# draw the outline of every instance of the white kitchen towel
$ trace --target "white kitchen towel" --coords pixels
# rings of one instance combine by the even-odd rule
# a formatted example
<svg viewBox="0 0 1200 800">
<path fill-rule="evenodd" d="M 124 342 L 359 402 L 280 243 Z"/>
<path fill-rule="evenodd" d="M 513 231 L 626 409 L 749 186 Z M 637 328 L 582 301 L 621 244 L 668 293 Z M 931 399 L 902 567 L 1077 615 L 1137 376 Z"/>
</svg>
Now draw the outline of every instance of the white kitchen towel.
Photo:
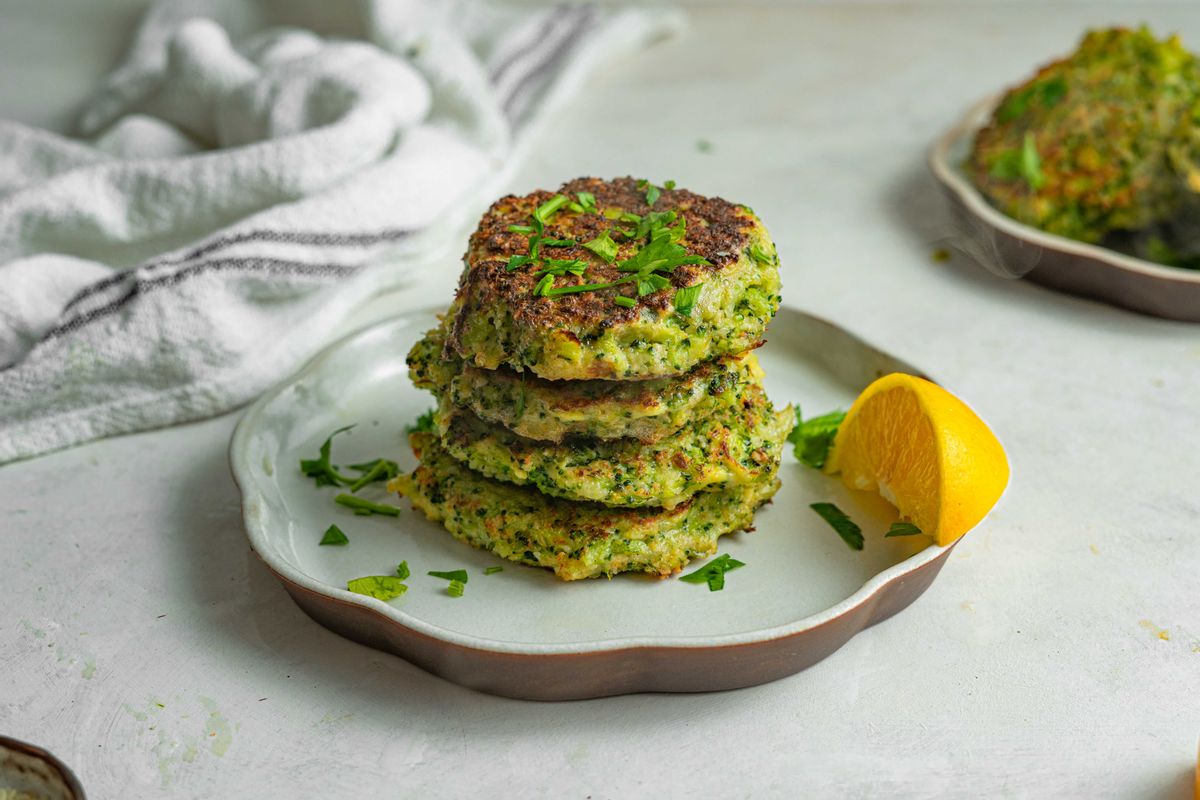
<svg viewBox="0 0 1200 800">
<path fill-rule="evenodd" d="M 245 403 L 312 354 L 351 311 L 374 294 L 414 279 L 415 265 L 463 244 L 447 238 L 494 195 L 542 121 L 597 65 L 674 30 L 681 20 L 672 11 L 495 5 L 478 0 L 293 0 L 283 3 L 236 0 L 161 0 L 150 9 L 123 64 L 108 77 L 82 109 L 78 139 L 0 121 L 0 464 L 102 437 L 202 418 Z"/>
</svg>

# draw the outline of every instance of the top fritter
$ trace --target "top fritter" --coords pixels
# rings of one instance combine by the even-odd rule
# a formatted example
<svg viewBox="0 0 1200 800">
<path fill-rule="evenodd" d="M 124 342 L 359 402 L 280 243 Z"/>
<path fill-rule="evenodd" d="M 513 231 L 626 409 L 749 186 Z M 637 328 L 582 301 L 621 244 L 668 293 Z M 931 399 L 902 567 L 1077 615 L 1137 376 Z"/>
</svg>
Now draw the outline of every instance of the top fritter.
<svg viewBox="0 0 1200 800">
<path fill-rule="evenodd" d="M 507 196 L 494 203 L 471 238 L 455 303 L 447 351 L 488 370 L 504 365 L 548 379 L 643 379 L 682 374 L 702 361 L 752 348 L 759 340 L 779 305 L 778 257 L 764 227 L 749 208 L 675 188 L 671 182 L 661 188 L 629 177 L 608 181 L 584 177 L 567 183 L 556 193 L 539 191 L 523 197 Z"/>
</svg>

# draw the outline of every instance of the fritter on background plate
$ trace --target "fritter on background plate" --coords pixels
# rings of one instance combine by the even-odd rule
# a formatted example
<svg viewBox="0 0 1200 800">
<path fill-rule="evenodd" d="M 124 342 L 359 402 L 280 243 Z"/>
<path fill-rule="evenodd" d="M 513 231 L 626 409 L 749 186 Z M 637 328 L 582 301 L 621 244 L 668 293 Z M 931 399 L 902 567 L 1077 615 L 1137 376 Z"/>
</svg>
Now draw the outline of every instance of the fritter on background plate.
<svg viewBox="0 0 1200 800">
<path fill-rule="evenodd" d="M 978 133 L 966 167 L 973 181 L 997 208 L 1016 220 L 1055 234 L 1094 244 L 1116 232 L 1135 231 L 1163 224 L 1178 215 L 1196 187 L 1188 187 L 1186 135 L 1194 128 L 1200 90 L 1200 73 L 1195 59 L 1175 36 L 1159 41 L 1145 28 L 1131 30 L 1119 28 L 1088 32 L 1073 55 L 1042 68 L 1031 80 L 1009 91 L 996 108 L 990 124 Z"/>
</svg>

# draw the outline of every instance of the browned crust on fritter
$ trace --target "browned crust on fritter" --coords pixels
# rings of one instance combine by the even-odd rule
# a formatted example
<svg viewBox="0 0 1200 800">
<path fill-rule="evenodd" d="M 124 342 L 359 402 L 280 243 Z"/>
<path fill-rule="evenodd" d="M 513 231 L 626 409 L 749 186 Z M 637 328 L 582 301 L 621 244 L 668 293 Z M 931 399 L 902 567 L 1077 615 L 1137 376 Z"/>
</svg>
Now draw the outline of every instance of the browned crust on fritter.
<svg viewBox="0 0 1200 800">
<path fill-rule="evenodd" d="M 609 399 L 600 390 L 591 396 L 585 391 L 559 393 L 556 405 L 561 410 L 580 410 L 605 402 Z M 702 381 L 709 380 L 730 360 L 740 357 L 744 354 L 737 354 L 729 356 L 722 356 L 708 362 L 703 362 L 691 371 L 683 374 L 690 380 Z M 506 366 L 502 366 L 493 371 L 488 371 L 492 376 L 492 380 L 514 381 L 545 386 L 553 386 L 554 382 L 532 376 L 527 377 Z M 632 407 L 652 408 L 662 400 L 662 389 L 646 387 L 638 392 L 635 397 L 627 397 L 624 401 Z M 573 382 L 578 386 L 604 386 L 611 381 L 585 379 Z M 766 340 L 760 340 L 747 349 L 747 353 L 764 345 Z M 727 390 L 724 386 L 718 385 L 714 391 L 717 395 Z M 626 381 L 627 385 L 637 386 L 640 381 Z M 475 371 L 480 369 L 467 364 L 465 369 Z"/>
<path fill-rule="evenodd" d="M 518 325 L 530 328 L 587 330 L 599 333 L 610 326 L 635 320 L 644 307 L 664 313 L 671 308 L 673 292 L 656 292 L 639 299 L 635 307 L 625 308 L 612 303 L 615 290 L 595 291 L 548 298 L 534 296 L 533 290 L 538 280 L 534 268 L 522 268 L 509 272 L 506 265 L 511 256 L 529 253 L 528 236 L 508 231 L 509 225 L 529 225 L 531 211 L 557 194 L 567 194 L 572 200 L 579 191 L 594 193 L 599 209 L 613 208 L 643 216 L 651 212 L 678 211 L 686 221 L 686 236 L 682 242 L 690 254 L 703 256 L 709 265 L 684 265 L 675 269 L 669 279 L 676 288 L 693 284 L 738 262 L 755 222 L 748 209 L 718 197 L 707 197 L 682 189 L 663 190 L 653 208 L 648 206 L 636 179 L 627 177 L 607 181 L 596 178 L 579 178 L 566 183 L 556 192 L 540 190 L 524 196 L 509 195 L 494 202 L 470 239 L 456 299 L 464 305 L 460 317 L 474 308 L 484 308 L 492 302 L 504 303 Z M 607 264 L 582 246 L 544 248 L 544 254 L 557 259 L 581 259 L 589 265 L 585 276 L 566 276 L 557 280 L 557 286 L 607 282 L 624 277 L 615 264 L 634 255 L 642 242 L 628 242 L 615 232 L 630 226 L 599 214 L 580 214 L 562 211 L 554 215 L 544 234 L 548 238 L 588 242 L 609 229 L 620 250 L 614 264 Z M 457 325 L 448 344 L 457 348 Z"/>
</svg>

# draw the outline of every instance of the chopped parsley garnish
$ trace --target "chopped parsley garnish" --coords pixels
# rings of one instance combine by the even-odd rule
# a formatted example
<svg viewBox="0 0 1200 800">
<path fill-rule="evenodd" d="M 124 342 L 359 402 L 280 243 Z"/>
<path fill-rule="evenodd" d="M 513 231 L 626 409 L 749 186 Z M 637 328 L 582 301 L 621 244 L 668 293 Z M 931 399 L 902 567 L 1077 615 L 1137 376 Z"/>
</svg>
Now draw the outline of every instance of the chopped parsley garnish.
<svg viewBox="0 0 1200 800">
<path fill-rule="evenodd" d="M 320 540 L 319 545 L 343 545 L 348 544 L 349 540 L 345 533 L 336 525 L 331 525 L 325 532 L 322 539 Z"/>
<path fill-rule="evenodd" d="M 862 550 L 864 546 L 864 541 L 860 527 L 856 524 L 842 511 L 835 504 L 824 502 L 809 505 L 812 509 L 826 521 L 841 537 L 850 548 L 856 550 Z"/>
<path fill-rule="evenodd" d="M 622 215 L 622 221 L 626 222 L 635 226 L 634 230 L 624 235 L 632 239 L 644 239 L 648 236 L 652 242 L 655 238 L 669 237 L 672 242 L 679 242 L 686 234 L 686 220 L 680 218 L 676 211 L 670 211 L 658 212 L 652 211 L 643 217 L 634 214 Z M 679 225 L 672 225 L 678 221 Z"/>
<path fill-rule="evenodd" d="M 612 263 L 615 259 L 618 253 L 618 246 L 611 239 L 610 231 L 606 230 L 592 240 L 583 244 L 582 246 L 596 255 L 606 263 Z"/>
<path fill-rule="evenodd" d="M 643 179 L 638 181 L 637 188 L 645 192 L 645 200 L 648 206 L 653 207 L 655 203 L 659 198 L 661 193 L 659 188 L 648 181 Z"/>
<path fill-rule="evenodd" d="M 430 571 L 426 574 L 430 576 L 447 580 L 456 580 L 466 584 L 468 581 L 468 572 L 464 569 L 460 569 L 449 571 Z"/>
<path fill-rule="evenodd" d="M 726 554 L 722 554 L 700 568 L 686 575 L 680 577 L 679 580 L 691 583 L 707 583 L 710 591 L 721 591 L 724 587 L 724 573 L 745 566 L 744 562 L 739 561 Z"/>
<path fill-rule="evenodd" d="M 618 267 L 621 272 L 636 272 L 646 274 L 653 272 L 670 272 L 679 266 L 690 264 L 708 264 L 707 260 L 698 255 L 689 255 L 686 248 L 679 243 L 685 232 L 685 223 L 681 219 L 678 225 L 669 228 L 664 225 L 652 226 L 649 232 L 651 240 L 630 258 L 620 263 Z"/>
<path fill-rule="evenodd" d="M 553 214 L 569 202 L 569 198 L 564 195 L 559 194 L 548 200 L 537 207 L 533 213 L 534 219 L 540 223 L 545 224 Z"/>
<path fill-rule="evenodd" d="M 542 275 L 548 274 L 560 277 L 568 273 L 575 275 L 582 275 L 586 269 L 586 263 L 578 259 L 565 260 L 561 259 L 552 259 L 546 258 L 542 260 L 542 267 L 537 274 Z"/>
<path fill-rule="evenodd" d="M 407 586 L 396 576 L 367 576 L 348 581 L 347 589 L 352 592 L 368 596 L 385 601 L 393 599 L 402 595 L 407 591 Z"/>
<path fill-rule="evenodd" d="M 399 563 L 396 572 L 398 577 L 402 580 L 410 577 L 411 573 L 406 560 Z"/>
<path fill-rule="evenodd" d="M 668 191 L 673 190 L 676 186 L 676 182 L 673 180 L 667 180 L 664 184 L 663 188 Z"/>
<path fill-rule="evenodd" d="M 697 151 L 704 154 L 710 154 L 713 150 L 713 146 L 712 142 L 706 139 L 698 139 L 695 143 Z"/>
<path fill-rule="evenodd" d="M 616 296 L 613 301 L 619 306 L 630 308 L 637 306 L 637 301 L 633 298 L 621 295 Z"/>
<path fill-rule="evenodd" d="M 333 438 L 355 426 L 351 425 L 334 431 L 319 448 L 319 457 L 315 459 L 302 459 L 299 464 L 303 475 L 313 478 L 317 486 L 349 486 L 351 492 L 356 492 L 368 483 L 391 479 L 399 473 L 399 467 L 395 462 L 381 458 L 373 461 L 350 465 L 346 468 L 362 473 L 358 476 L 352 477 L 342 474 L 331 462 L 331 450 Z"/>
<path fill-rule="evenodd" d="M 435 430 L 434 415 L 434 409 L 429 409 L 421 414 L 412 425 L 408 425 L 405 429 L 406 433 L 423 432 L 432 432 Z"/>
<path fill-rule="evenodd" d="M 347 485 L 353 480 L 340 474 L 332 464 L 330 459 L 332 442 L 333 438 L 352 429 L 355 425 L 350 425 L 334 431 L 319 448 L 319 457 L 315 459 L 301 459 L 300 464 L 300 469 L 305 476 L 314 478 L 316 486 L 332 485 L 334 486 Z"/>
<path fill-rule="evenodd" d="M 484 569 L 484 575 L 490 575 L 498 573 L 503 571 L 504 567 L 496 565 L 498 566 L 490 566 Z"/>
<path fill-rule="evenodd" d="M 920 528 L 913 524 L 908 522 L 899 521 L 891 524 L 884 538 L 920 535 L 924 532 Z"/>
<path fill-rule="evenodd" d="M 669 287 L 671 285 L 669 280 L 659 274 L 650 273 L 643 277 L 639 274 L 637 277 L 637 290 L 639 296 L 644 296 Z"/>
<path fill-rule="evenodd" d="M 364 486 L 373 482 L 390 480 L 399 474 L 399 467 L 396 462 L 382 458 L 372 462 L 365 462 L 361 464 L 350 465 L 350 468 L 364 473 L 348 487 L 351 492 L 356 493 Z"/>
<path fill-rule="evenodd" d="M 508 226 L 507 231 L 522 234 L 530 234 L 535 232 L 535 228 L 531 226 L 514 224 Z"/>
<path fill-rule="evenodd" d="M 1041 169 L 1041 163 L 1034 136 L 1032 132 L 1027 132 L 1024 137 L 1020 160 L 1020 173 L 1030 187 L 1036 190 L 1041 189 L 1045 184 L 1045 176 Z"/>
<path fill-rule="evenodd" d="M 1040 158 L 1033 133 L 1026 132 L 1021 148 L 1002 152 L 994 161 L 989 171 L 993 177 L 1003 180 L 1023 180 L 1031 189 L 1038 190 L 1045 185 L 1046 178 L 1042 171 Z"/>
<path fill-rule="evenodd" d="M 363 516 L 376 514 L 390 516 L 398 516 L 401 511 L 400 507 L 370 501 L 347 493 L 340 493 L 334 499 L 336 503 L 353 510 L 355 514 Z"/>
<path fill-rule="evenodd" d="M 702 256 L 688 254 L 681 242 L 686 233 L 686 221 L 676 211 L 650 212 L 644 216 L 605 208 L 604 217 L 634 226 L 616 232 L 631 240 L 649 239 L 634 255 L 618 264 L 618 270 L 627 275 L 614 281 L 556 286 L 554 279 L 572 275 L 581 277 L 586 273 L 587 263 L 580 259 L 553 259 L 541 257 L 541 248 L 582 246 L 606 263 L 614 263 L 620 250 L 608 229 L 586 244 L 564 239 L 543 238 L 546 223 L 552 215 L 565 205 L 573 211 L 597 211 L 594 195 L 583 192 L 577 194 L 580 203 L 575 203 L 564 195 L 557 195 L 538 206 L 531 216 L 532 226 L 510 226 L 510 231 L 529 232 L 529 254 L 511 255 L 506 268 L 511 271 L 530 264 L 540 264 L 533 290 L 534 296 L 550 298 L 610 288 L 634 281 L 640 297 L 671 287 L 669 274 L 679 266 L 687 264 L 709 264 Z M 685 291 L 675 304 L 687 315 L 695 302 L 698 287 L 692 292 Z M 660 194 L 660 189 L 642 180 L 637 186 L 647 192 L 647 201 L 651 206 Z M 616 298 L 617 305 L 630 307 L 631 298 Z M 674 181 L 667 181 L 667 189 L 674 188 Z"/>
<path fill-rule="evenodd" d="M 689 255 L 685 247 L 678 243 L 685 236 L 686 222 L 680 218 L 677 225 L 670 226 L 679 216 L 674 212 L 654 213 L 638 218 L 639 232 L 644 224 L 651 240 L 630 258 L 618 263 L 618 270 L 629 275 L 612 282 L 584 284 L 554 288 L 540 284 L 535 288 L 535 294 L 550 297 L 598 290 L 636 281 L 639 297 L 671 286 L 670 282 L 662 273 L 670 273 L 679 266 L 687 264 L 709 264 L 707 260 L 697 255 Z"/>
<path fill-rule="evenodd" d="M 447 592 L 451 597 L 459 597 L 463 596 L 465 586 L 468 581 L 468 572 L 464 569 L 460 569 L 449 571 L 429 571 L 428 575 L 449 581 Z"/>
<path fill-rule="evenodd" d="M 597 213 L 598 209 L 594 194 L 589 192 L 581 191 L 576 194 L 578 205 L 582 208 L 582 213 Z"/>
<path fill-rule="evenodd" d="M 529 235 L 528 242 L 529 252 L 528 257 L 530 261 L 536 260 L 540 254 L 541 238 L 544 232 L 544 222 L 536 217 L 531 217 L 534 223 L 534 232 Z"/>
<path fill-rule="evenodd" d="M 553 297 L 569 294 L 579 293 L 613 287 L 634 280 L 630 277 L 611 282 L 601 283 L 582 284 L 578 285 L 549 288 L 545 289 L 542 296 Z M 537 293 L 538 287 L 535 287 L 535 294 Z"/>
<path fill-rule="evenodd" d="M 675 290 L 674 303 L 676 312 L 685 316 L 690 316 L 695 304 L 698 299 L 703 283 L 698 283 Z"/>
<path fill-rule="evenodd" d="M 1038 102 L 1045 108 L 1051 108 L 1063 99 L 1068 91 L 1067 81 L 1061 76 L 1056 76 L 1048 80 L 1037 82 L 1013 93 L 1001 104 L 996 113 L 997 121 L 1005 124 L 1022 116 L 1034 102 Z"/>
<path fill-rule="evenodd" d="M 845 412 L 835 411 L 805 420 L 801 419 L 801 409 L 796 409 L 797 423 L 788 436 L 788 441 L 792 443 L 795 457 L 807 466 L 816 469 L 821 469 L 824 465 L 841 423 L 845 417 Z"/>
</svg>

